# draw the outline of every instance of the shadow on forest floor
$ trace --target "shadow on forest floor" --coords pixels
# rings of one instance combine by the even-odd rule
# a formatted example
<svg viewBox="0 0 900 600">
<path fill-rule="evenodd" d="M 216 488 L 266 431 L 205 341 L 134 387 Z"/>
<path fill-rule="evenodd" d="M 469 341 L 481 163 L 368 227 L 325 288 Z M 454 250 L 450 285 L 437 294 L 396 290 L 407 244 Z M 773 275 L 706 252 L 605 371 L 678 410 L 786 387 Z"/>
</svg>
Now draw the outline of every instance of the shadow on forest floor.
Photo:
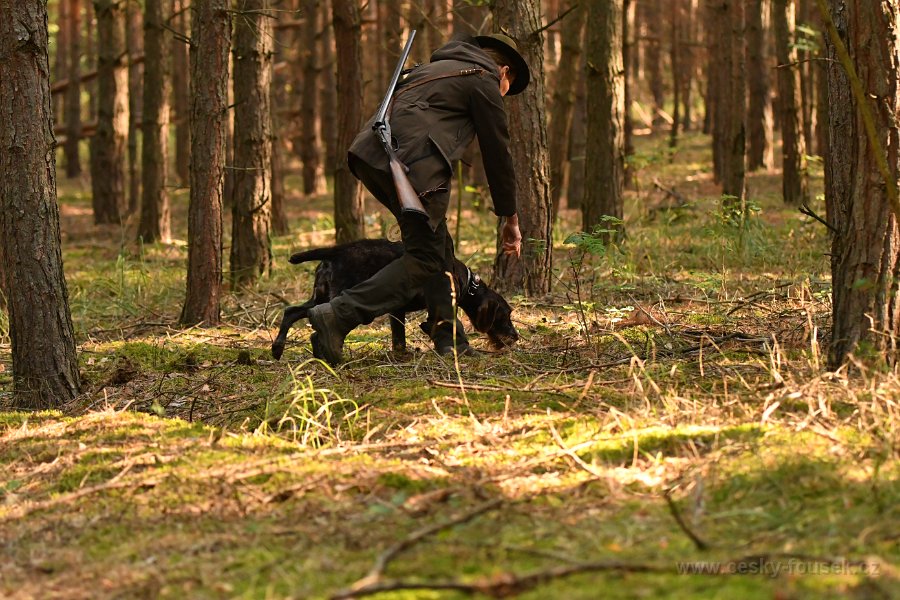
<svg viewBox="0 0 900 600">
<path fill-rule="evenodd" d="M 754 218 L 739 232 L 720 219 L 703 137 L 687 137 L 673 162 L 653 159 L 662 138 L 637 140 L 647 159 L 626 207 L 627 244 L 593 256 L 561 242 L 577 229 L 578 213 L 565 209 L 555 230 L 555 285 L 547 297 L 510 297 L 521 339 L 515 349 L 491 353 L 483 337 L 472 337 L 482 354 L 455 362 L 436 356 L 410 320 L 411 354 L 394 356 L 384 321 L 353 331 L 348 340 L 348 361 L 335 371 L 310 358 L 308 327 L 299 323 L 281 362 L 268 353 L 284 303 L 308 298 L 313 266 L 290 267 L 285 258 L 294 250 L 332 243 L 328 198 L 291 199 L 292 234 L 274 239 L 275 270 L 251 289 L 226 294 L 223 327 L 179 328 L 186 246 L 134 245 L 128 228 L 96 229 L 90 222 L 89 199 L 70 182 L 61 185 L 65 265 L 86 391 L 60 413 L 0 413 L 0 595 L 15 597 L 325 598 L 337 594 L 370 573 L 369 584 L 391 587 L 382 598 L 454 598 L 473 593 L 541 598 L 633 597 L 779 598 L 896 597 L 900 556 L 897 375 L 861 361 L 835 374 L 822 369 L 831 311 L 827 231 L 780 202 L 777 178 L 765 173 L 749 177 Z M 459 256 L 490 280 L 495 219 L 466 205 L 461 224 Z M 186 195 L 174 194 L 175 232 L 183 237 Z M 370 204 L 369 235 L 375 238 L 389 229 Z M 2 346 L 0 384 L 9 387 L 9 345 Z"/>
</svg>

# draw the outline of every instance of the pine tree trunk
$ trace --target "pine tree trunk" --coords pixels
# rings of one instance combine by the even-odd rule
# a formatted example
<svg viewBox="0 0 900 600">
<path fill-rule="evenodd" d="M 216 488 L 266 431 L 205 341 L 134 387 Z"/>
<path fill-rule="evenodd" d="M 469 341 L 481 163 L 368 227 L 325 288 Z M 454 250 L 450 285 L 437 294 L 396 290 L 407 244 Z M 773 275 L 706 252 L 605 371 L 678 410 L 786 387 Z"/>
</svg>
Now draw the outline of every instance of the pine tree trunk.
<svg viewBox="0 0 900 600">
<path fill-rule="evenodd" d="M 517 190 L 518 213 L 523 242 L 521 258 L 510 257 L 500 252 L 499 235 L 497 245 L 498 251 L 494 266 L 494 284 L 500 289 L 526 291 L 531 294 L 544 294 L 549 292 L 552 279 L 552 230 L 549 162 L 547 153 L 548 141 L 544 116 L 545 105 L 543 43 L 542 36 L 534 35 L 541 27 L 539 0 L 496 0 L 493 4 L 494 28 L 504 31 L 515 40 L 531 71 L 531 83 L 522 93 L 506 101 L 513 161 L 517 175 Z"/>
<path fill-rule="evenodd" d="M 579 75 L 578 68 L 581 63 L 584 16 L 584 11 L 577 7 L 565 17 L 562 23 L 561 40 L 562 44 L 560 60 L 550 106 L 549 133 L 549 144 L 551 195 L 552 208 L 551 217 L 554 222 L 558 213 L 564 182 L 564 168 L 568 157 L 569 135 L 572 125 L 572 119 L 576 82 Z"/>
<path fill-rule="evenodd" d="M 126 48 L 128 56 L 128 111 L 127 166 L 128 176 L 127 215 L 135 215 L 140 210 L 141 178 L 139 172 L 138 135 L 141 130 L 143 103 L 143 65 L 138 62 L 137 57 L 143 53 L 143 18 L 138 0 L 125 0 L 124 5 L 126 16 Z"/>
<path fill-rule="evenodd" d="M 51 80 L 55 82 L 65 79 L 69 63 L 68 53 L 70 45 L 69 41 L 70 23 L 70 6 L 66 0 L 57 0 L 56 5 L 57 12 L 55 21 L 57 26 L 56 35 L 54 42 L 54 60 L 53 73 Z M 64 95 L 57 94 L 52 97 L 53 115 L 64 115 Z"/>
<path fill-rule="evenodd" d="M 587 117 L 586 112 L 586 101 L 585 78 L 581 76 L 576 83 L 575 99 L 573 109 L 572 124 L 569 135 L 569 161 L 567 177 L 566 204 L 567 208 L 582 210 L 585 196 L 585 174 L 586 130 Z M 586 58 L 583 52 L 581 63 L 579 68 L 582 73 L 586 71 Z"/>
<path fill-rule="evenodd" d="M 724 171 L 726 106 L 725 100 L 727 79 L 726 62 L 722 57 L 728 46 L 722 43 L 726 36 L 724 30 L 728 22 L 728 0 L 706 0 L 705 28 L 707 37 L 707 83 L 706 88 L 704 133 L 708 133 L 712 136 L 713 174 L 715 182 L 719 183 L 723 181 Z"/>
<path fill-rule="evenodd" d="M 784 202 L 790 204 L 800 204 L 808 200 L 808 190 L 806 172 L 806 151 L 801 122 L 801 110 L 799 90 L 800 73 L 796 65 L 796 53 L 791 47 L 791 34 L 794 29 L 794 13 L 792 0 L 773 0 L 773 25 L 775 36 L 776 57 L 778 64 L 778 103 L 777 110 L 782 137 L 783 177 L 783 192 Z"/>
<path fill-rule="evenodd" d="M 320 44 L 320 63 L 321 67 L 319 89 L 320 94 L 319 101 L 319 107 L 336 107 L 338 102 L 337 93 L 336 66 L 337 61 L 334 44 L 331 4 L 331 0 L 322 0 L 322 14 L 325 15 Z M 338 150 L 338 126 L 336 110 L 321 110 L 320 129 L 321 138 L 324 146 L 324 169 L 326 174 L 334 174 L 339 155 L 346 153 L 346 148 Z"/>
<path fill-rule="evenodd" d="M 678 143 L 678 134 L 681 123 L 681 94 L 682 88 L 680 84 L 683 75 L 680 57 L 681 53 L 682 0 L 671 0 L 670 45 L 670 61 L 672 76 L 672 93 L 673 97 L 672 114 L 672 123 L 670 128 L 669 147 L 676 148 Z"/>
<path fill-rule="evenodd" d="M 79 394 L 80 385 L 75 341 L 62 262 L 54 153 L 55 141 L 51 104 L 46 3 L 41 0 L 0 0 L 0 103 L 0 259 L 9 316 L 13 372 L 14 406 L 23 409 L 58 408 Z"/>
<path fill-rule="evenodd" d="M 79 149 L 81 134 L 81 87 L 80 83 L 81 71 L 80 66 L 82 50 L 82 24 L 81 15 L 82 7 L 81 0 L 63 0 L 69 3 L 69 32 L 68 36 L 69 48 L 68 54 L 69 62 L 67 79 L 69 83 L 65 93 L 65 119 L 67 134 L 64 150 L 66 166 L 66 177 L 71 178 L 80 177 L 82 170 Z"/>
<path fill-rule="evenodd" d="M 188 260 L 186 297 L 180 320 L 182 324 L 203 323 L 208 326 L 218 325 L 220 318 L 220 303 L 222 291 L 222 220 L 225 162 L 225 136 L 228 101 L 228 72 L 231 37 L 231 16 L 227 11 L 231 0 L 208 0 L 194 5 L 191 27 L 192 41 L 190 54 L 191 70 L 191 141 L 190 200 L 188 222 Z"/>
<path fill-rule="evenodd" d="M 665 97 L 662 60 L 663 58 L 661 41 L 663 32 L 663 25 L 661 0 L 642 0 L 638 2 L 638 6 L 645 5 L 644 20 L 647 33 L 645 47 L 646 60 L 645 67 L 653 102 L 653 122 L 656 126 L 662 122 L 661 112 L 665 104 Z"/>
<path fill-rule="evenodd" d="M 175 125 L 175 172 L 182 186 L 188 186 L 190 179 L 190 151 L 191 147 L 189 114 L 190 110 L 190 94 L 188 46 L 183 39 L 172 36 L 171 41 L 172 63 L 172 107 L 174 111 L 173 121 Z M 174 0 L 172 25 L 177 31 L 185 36 L 189 36 L 189 10 L 188 0 Z"/>
<path fill-rule="evenodd" d="M 623 225 L 603 221 L 603 217 L 612 217 L 620 221 L 623 217 L 624 161 L 624 141 L 623 130 L 624 98 L 621 26 L 623 16 L 621 0 L 602 0 L 591 5 L 588 20 L 586 51 L 588 68 L 586 74 L 587 110 L 587 123 L 585 161 L 585 197 L 582 212 L 582 229 L 588 233 L 599 227 L 624 233 Z M 605 239 L 616 238 L 618 234 L 604 234 Z"/>
<path fill-rule="evenodd" d="M 273 66 L 272 84 L 270 98 L 272 130 L 271 190 L 272 194 L 271 229 L 274 235 L 286 235 L 289 231 L 288 221 L 285 208 L 286 201 L 285 184 L 285 175 L 286 137 L 287 123 L 280 108 L 288 105 L 287 100 L 287 69 L 277 69 Z M 281 27 L 275 31 L 274 44 L 274 55 L 273 60 L 276 64 L 285 59 L 290 47 L 290 33 Z"/>
<path fill-rule="evenodd" d="M 319 32 L 319 23 L 328 19 L 321 19 L 321 9 L 318 0 L 304 0 L 306 22 L 302 30 L 297 33 L 303 38 L 300 46 L 301 58 L 297 62 L 300 69 L 299 93 L 300 117 L 297 129 L 299 133 L 298 138 L 299 153 L 302 163 L 303 193 L 308 196 L 325 194 L 327 190 L 323 160 L 323 144 L 319 128 L 321 121 L 320 114 L 328 111 L 321 111 L 317 103 L 319 91 L 320 74 L 318 44 L 316 42 Z"/>
<path fill-rule="evenodd" d="M 829 221 L 837 231 L 832 238 L 833 326 L 829 363 L 834 369 L 845 363 L 850 353 L 869 357 L 874 353 L 886 353 L 887 362 L 896 362 L 897 340 L 900 335 L 900 295 L 896 292 L 900 270 L 900 232 L 888 199 L 885 181 L 877 167 L 875 151 L 866 135 L 860 109 L 851 93 L 849 80 L 829 42 L 828 82 L 831 148 L 826 168 L 830 173 L 826 195 Z M 900 110 L 900 90 L 898 66 L 900 47 L 895 34 L 900 11 L 897 0 L 881 2 L 851 2 L 831 0 L 832 15 L 859 77 L 874 118 L 874 130 L 887 159 L 891 179 L 896 183 L 900 174 L 900 134 L 897 127 Z"/>
<path fill-rule="evenodd" d="M 168 147 L 171 56 L 167 32 L 164 28 L 170 13 L 167 7 L 171 0 L 144 0 L 145 6 L 144 46 L 145 53 L 143 107 L 142 185 L 143 191 L 137 236 L 146 243 L 159 242 L 171 243 L 170 207 L 167 188 L 168 174 Z"/>
<path fill-rule="evenodd" d="M 233 60 L 234 66 L 234 198 L 232 210 L 231 277 L 233 285 L 250 285 L 270 270 L 272 258 L 270 239 L 272 201 L 271 178 L 272 139 L 271 98 L 273 45 L 272 36 L 272 20 L 268 17 L 269 0 L 243 0 L 240 5 L 241 15 L 235 21 Z"/>
<path fill-rule="evenodd" d="M 120 224 L 126 190 L 126 150 L 129 116 L 127 94 L 127 69 L 125 63 L 125 22 L 122 4 L 116 0 L 95 0 L 94 5 L 97 18 L 97 129 L 91 140 L 91 164 L 92 198 L 95 224 Z"/>
<path fill-rule="evenodd" d="M 765 0 L 751 0 L 747 8 L 747 49 L 748 109 L 748 131 L 747 164 L 748 170 L 769 169 L 773 167 L 772 136 L 772 119 L 769 77 L 769 67 L 766 54 L 766 38 L 764 26 Z"/>
<path fill-rule="evenodd" d="M 633 90 L 635 82 L 634 57 L 636 53 L 635 4 L 635 0 L 623 0 L 623 48 L 622 52 L 624 69 L 623 93 L 624 97 L 623 132 L 623 139 L 625 159 L 624 178 L 624 185 L 629 188 L 635 187 L 636 183 L 635 174 L 629 164 L 628 158 L 634 155 L 635 151 L 633 137 L 633 121 L 631 113 L 633 98 Z"/>
<path fill-rule="evenodd" d="M 744 24 L 745 0 L 728 0 L 727 7 L 728 20 L 724 32 L 728 37 L 728 42 L 720 47 L 726 48 L 727 64 L 725 83 L 728 95 L 722 108 L 725 118 L 725 130 L 722 186 L 727 205 L 740 206 L 742 218 L 745 213 L 746 118 L 746 84 L 744 34 Z"/>
<path fill-rule="evenodd" d="M 364 237 L 363 208 L 363 198 L 358 180 L 350 172 L 347 161 L 346 152 L 357 133 L 362 122 L 361 53 L 360 47 L 361 25 L 356 0 L 332 0 L 333 18 L 337 63 L 337 148 L 344 150 L 338 152 L 334 169 L 335 226 L 337 243 L 344 243 Z"/>
</svg>

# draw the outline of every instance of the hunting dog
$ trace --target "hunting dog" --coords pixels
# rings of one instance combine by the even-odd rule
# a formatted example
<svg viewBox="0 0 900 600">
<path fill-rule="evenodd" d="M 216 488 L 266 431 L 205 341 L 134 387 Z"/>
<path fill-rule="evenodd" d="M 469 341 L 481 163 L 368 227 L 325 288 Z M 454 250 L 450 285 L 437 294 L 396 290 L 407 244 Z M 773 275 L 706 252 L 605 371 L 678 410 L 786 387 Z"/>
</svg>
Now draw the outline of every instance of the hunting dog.
<svg viewBox="0 0 900 600">
<path fill-rule="evenodd" d="M 290 306 L 285 309 L 278 334 L 272 345 L 272 355 L 277 361 L 282 356 L 288 331 L 295 322 L 307 317 L 310 308 L 328 302 L 344 290 L 364 281 L 404 253 L 402 243 L 376 239 L 366 239 L 335 246 L 310 250 L 292 255 L 289 260 L 293 265 L 316 260 L 321 261 L 315 271 L 313 295 L 308 301 L 300 305 Z M 454 259 L 453 275 L 457 292 L 457 304 L 468 316 L 476 330 L 487 335 L 495 348 L 514 344 L 520 338 L 511 320 L 512 308 L 501 295 L 491 289 L 459 260 Z M 390 313 L 392 347 L 395 352 L 406 351 L 405 321 L 406 313 L 426 309 L 424 294 L 419 294 L 409 304 Z M 420 325 L 427 334 L 427 323 Z"/>
</svg>

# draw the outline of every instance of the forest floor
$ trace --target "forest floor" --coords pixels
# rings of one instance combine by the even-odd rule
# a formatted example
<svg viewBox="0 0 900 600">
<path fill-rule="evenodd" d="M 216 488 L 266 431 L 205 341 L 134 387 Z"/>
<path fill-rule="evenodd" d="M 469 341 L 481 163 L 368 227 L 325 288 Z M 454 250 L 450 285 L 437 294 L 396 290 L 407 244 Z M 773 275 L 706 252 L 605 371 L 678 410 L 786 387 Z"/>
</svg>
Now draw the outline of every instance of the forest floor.
<svg viewBox="0 0 900 600">
<path fill-rule="evenodd" d="M 578 211 L 565 209 L 555 230 L 553 293 L 545 297 L 510 296 L 521 339 L 514 349 L 493 353 L 482 337 L 472 336 L 482 354 L 453 361 L 434 355 L 412 318 L 407 328 L 416 352 L 394 357 L 385 321 L 355 330 L 348 339 L 348 362 L 333 371 L 310 357 L 306 322 L 295 327 L 282 361 L 273 361 L 269 351 L 285 300 L 299 304 L 310 296 L 313 265 L 292 267 L 285 260 L 293 251 L 333 242 L 329 198 L 289 198 L 292 234 L 274 238 L 275 270 L 252 289 L 227 294 L 221 328 L 179 328 L 184 289 L 185 244 L 136 246 L 129 228 L 92 226 L 88 185 L 60 182 L 64 258 L 85 392 L 61 412 L 0 412 L 0 597 L 20 598 L 331 598 L 378 592 L 377 599 L 485 597 L 558 598 L 900 598 L 900 385 L 897 374 L 861 357 L 836 373 L 824 369 L 831 307 L 827 228 L 781 202 L 779 174 L 758 172 L 748 177 L 753 218 L 740 228 L 722 218 L 705 137 L 692 134 L 671 157 L 662 138 L 638 138 L 638 190 L 627 193 L 627 241 L 619 249 L 562 243 L 580 223 Z M 496 220 L 466 207 L 461 224 L 459 257 L 490 281 Z M 11 371 L 7 325 L 0 353 L 0 407 L 8 403 Z M 187 197 L 182 189 L 173 195 L 176 238 L 184 239 Z M 392 233 L 373 207 L 369 235 Z M 821 170 L 813 165 L 813 189 L 821 195 Z M 820 195 L 811 206 L 824 214 Z"/>
</svg>

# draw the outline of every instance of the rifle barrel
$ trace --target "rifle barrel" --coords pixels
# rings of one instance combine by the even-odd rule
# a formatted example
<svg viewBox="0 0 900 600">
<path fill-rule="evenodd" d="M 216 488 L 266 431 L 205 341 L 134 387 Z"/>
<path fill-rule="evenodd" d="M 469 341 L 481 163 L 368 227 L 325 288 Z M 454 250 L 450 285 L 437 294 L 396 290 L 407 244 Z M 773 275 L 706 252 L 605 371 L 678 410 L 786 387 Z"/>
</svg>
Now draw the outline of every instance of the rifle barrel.
<svg viewBox="0 0 900 600">
<path fill-rule="evenodd" d="M 416 30 L 411 30 L 408 38 L 396 67 L 384 98 L 376 115 L 373 128 L 378 128 L 382 126 L 385 120 L 387 109 L 389 105 L 405 63 L 409 56 L 414 38 L 416 34 Z"/>
</svg>

